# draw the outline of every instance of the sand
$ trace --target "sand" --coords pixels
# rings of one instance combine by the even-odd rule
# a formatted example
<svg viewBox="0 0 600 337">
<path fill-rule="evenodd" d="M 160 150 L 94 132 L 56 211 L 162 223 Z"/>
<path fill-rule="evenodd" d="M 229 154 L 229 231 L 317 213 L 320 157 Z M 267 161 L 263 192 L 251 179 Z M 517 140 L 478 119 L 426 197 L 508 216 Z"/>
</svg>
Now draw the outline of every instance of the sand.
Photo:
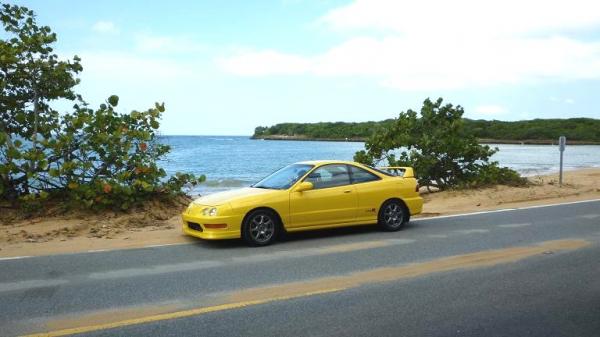
<svg viewBox="0 0 600 337">
<path fill-rule="evenodd" d="M 53 214 L 49 212 L 42 217 L 26 219 L 12 218 L 5 211 L 0 228 L 0 257 L 30 256 L 143 247 L 158 245 L 194 243 L 198 240 L 181 234 L 179 213 L 185 208 L 186 199 L 167 207 L 156 203 L 127 214 L 108 212 L 100 214 Z M 521 188 L 498 186 L 488 188 L 430 193 L 422 193 L 425 203 L 422 217 L 463 213 L 585 200 L 600 199 L 600 169 L 584 169 L 565 172 L 563 186 L 558 186 L 558 175 L 550 175 L 530 177 L 530 186 Z"/>
</svg>

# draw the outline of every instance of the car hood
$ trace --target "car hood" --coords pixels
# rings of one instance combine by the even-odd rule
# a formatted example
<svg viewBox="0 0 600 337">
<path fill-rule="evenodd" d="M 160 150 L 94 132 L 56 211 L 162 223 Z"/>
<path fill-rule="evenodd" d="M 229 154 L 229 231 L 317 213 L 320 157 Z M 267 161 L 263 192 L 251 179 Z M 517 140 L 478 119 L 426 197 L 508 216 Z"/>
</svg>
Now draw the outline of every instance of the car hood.
<svg viewBox="0 0 600 337">
<path fill-rule="evenodd" d="M 194 200 L 194 204 L 202 205 L 215 206 L 223 205 L 224 204 L 238 201 L 246 198 L 251 197 L 270 194 L 276 190 L 262 189 L 258 188 L 246 187 L 227 191 L 214 193 L 206 196 L 203 196 Z"/>
</svg>

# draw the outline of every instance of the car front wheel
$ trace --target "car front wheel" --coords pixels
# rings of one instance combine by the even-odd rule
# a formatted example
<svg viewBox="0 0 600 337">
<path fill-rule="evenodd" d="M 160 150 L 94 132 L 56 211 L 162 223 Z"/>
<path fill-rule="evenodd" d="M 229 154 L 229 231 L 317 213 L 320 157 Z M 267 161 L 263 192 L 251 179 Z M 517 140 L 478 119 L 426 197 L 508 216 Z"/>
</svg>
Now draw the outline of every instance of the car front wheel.
<svg viewBox="0 0 600 337">
<path fill-rule="evenodd" d="M 384 230 L 389 231 L 395 231 L 399 230 L 404 226 L 408 219 L 405 209 L 403 205 L 400 201 L 396 200 L 387 200 L 382 206 L 379 212 L 378 219 L 378 223 Z"/>
<path fill-rule="evenodd" d="M 271 244 L 275 239 L 277 235 L 278 225 L 278 221 L 274 214 L 267 210 L 255 210 L 247 216 L 244 222 L 242 230 L 242 238 L 249 244 L 253 246 L 265 246 Z"/>
</svg>

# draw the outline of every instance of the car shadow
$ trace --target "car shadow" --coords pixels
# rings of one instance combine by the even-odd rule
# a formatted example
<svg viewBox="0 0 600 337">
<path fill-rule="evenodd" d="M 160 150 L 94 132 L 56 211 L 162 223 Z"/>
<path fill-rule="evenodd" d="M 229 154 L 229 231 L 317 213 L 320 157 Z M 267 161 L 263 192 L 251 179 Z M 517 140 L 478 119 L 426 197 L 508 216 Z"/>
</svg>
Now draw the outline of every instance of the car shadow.
<svg viewBox="0 0 600 337">
<path fill-rule="evenodd" d="M 361 225 L 328 229 L 314 230 L 291 233 L 286 233 L 280 236 L 278 242 L 290 242 L 306 240 L 316 240 L 333 238 L 338 237 L 356 237 L 371 233 L 379 233 L 383 234 L 390 233 L 382 230 L 381 228 L 376 225 L 369 224 L 367 225 Z M 404 228 L 398 232 L 403 232 L 409 230 L 415 226 L 415 224 L 407 223 Z"/>
<path fill-rule="evenodd" d="M 290 242 L 306 240 L 312 240 L 327 239 L 335 237 L 351 237 L 363 235 L 366 233 L 382 232 L 377 226 L 371 225 L 359 225 L 357 226 L 345 227 L 326 229 L 313 230 L 307 231 L 287 233 L 280 235 L 279 242 Z"/>
<path fill-rule="evenodd" d="M 332 238 L 347 237 L 347 238 L 358 237 L 362 235 L 380 233 L 384 235 L 393 233 L 395 232 L 385 232 L 376 225 L 369 224 L 355 226 L 325 229 L 313 230 L 298 232 L 280 234 L 278 239 L 271 246 L 303 241 L 313 241 L 324 240 Z M 196 246 L 209 249 L 225 249 L 248 248 L 258 248 L 256 247 L 249 247 L 242 239 L 220 240 L 205 240 L 199 239 L 193 243 Z M 416 227 L 416 223 L 408 222 L 404 228 L 397 233 L 408 231 Z"/>
</svg>

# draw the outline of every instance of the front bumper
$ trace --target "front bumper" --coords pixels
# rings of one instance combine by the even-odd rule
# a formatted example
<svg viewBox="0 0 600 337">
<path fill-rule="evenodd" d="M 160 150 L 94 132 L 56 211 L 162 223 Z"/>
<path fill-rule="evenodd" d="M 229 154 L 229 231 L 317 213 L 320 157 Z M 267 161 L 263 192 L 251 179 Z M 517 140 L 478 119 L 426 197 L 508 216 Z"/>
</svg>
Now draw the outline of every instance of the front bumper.
<svg viewBox="0 0 600 337">
<path fill-rule="evenodd" d="M 182 229 L 185 234 L 199 238 L 211 240 L 228 239 L 233 239 L 240 238 L 241 234 L 240 230 L 242 218 L 241 216 L 217 216 L 213 217 L 195 216 L 184 213 L 182 215 Z M 207 223 L 209 225 L 216 225 L 225 224 L 226 228 L 206 228 Z"/>
</svg>

